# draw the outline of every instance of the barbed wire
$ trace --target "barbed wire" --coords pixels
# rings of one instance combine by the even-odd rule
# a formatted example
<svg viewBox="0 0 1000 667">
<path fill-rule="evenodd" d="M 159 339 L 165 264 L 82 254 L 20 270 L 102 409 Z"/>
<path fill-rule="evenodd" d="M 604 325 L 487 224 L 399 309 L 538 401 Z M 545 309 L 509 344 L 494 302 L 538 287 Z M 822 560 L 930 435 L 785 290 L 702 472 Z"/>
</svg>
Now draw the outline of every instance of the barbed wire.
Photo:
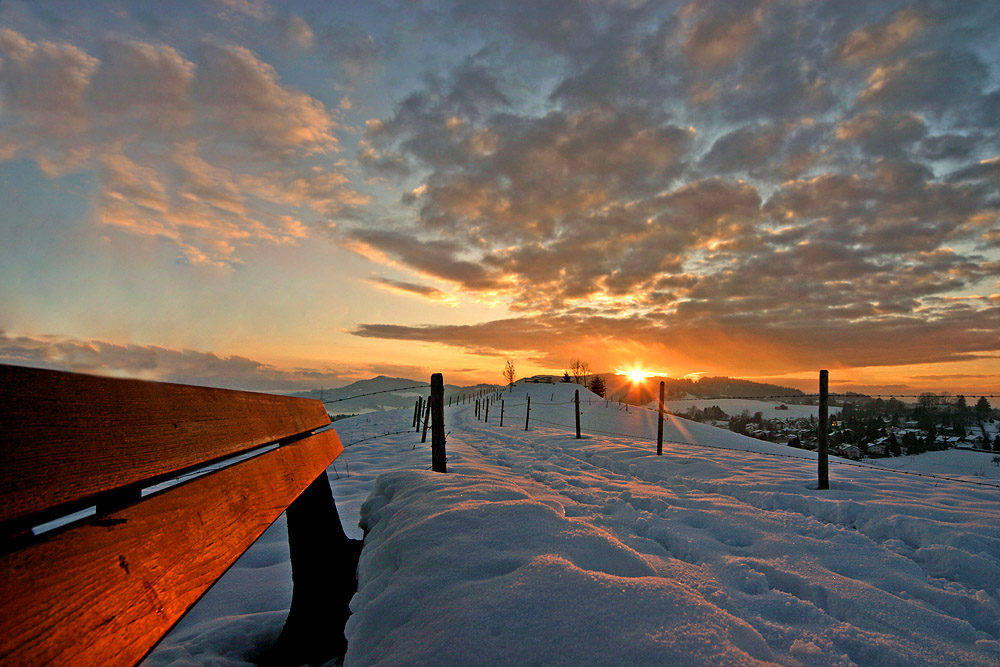
<svg viewBox="0 0 1000 667">
<path fill-rule="evenodd" d="M 383 390 L 355 395 L 336 399 L 332 399 L 321 401 L 324 404 L 339 402 L 369 396 L 386 393 L 390 393 L 404 391 L 412 389 L 429 389 L 429 384 L 424 384 L 420 385 Z"/>
<path fill-rule="evenodd" d="M 926 473 L 896 469 L 839 460 L 829 460 L 832 464 L 863 468 L 872 470 L 917 476 L 961 483 L 965 483 L 1000 489 L 1000 484 L 956 478 Z M 709 448 L 733 452 L 740 452 L 800 460 L 815 463 L 817 459 L 773 452 L 765 452 L 742 450 L 703 443 L 675 440 L 663 440 L 664 444 L 674 444 Z M 586 432 L 652 442 L 656 442 L 655 438 L 645 436 L 607 431 L 593 428 L 585 428 Z M 544 423 L 574 430 L 576 427 L 538 418 L 532 421 Z"/>
<path fill-rule="evenodd" d="M 719 400 L 767 400 L 790 399 L 818 399 L 821 394 L 813 394 L 775 395 L 745 396 L 719 396 L 697 397 L 665 398 L 665 402 Z M 944 396 L 939 394 L 868 394 L 846 393 L 836 393 L 830 392 L 828 398 L 844 398 L 865 399 L 920 398 L 929 397 L 937 399 L 953 399 L 962 394 Z M 989 398 L 1000 398 L 1000 394 L 968 394 L 974 398 L 982 397 Z M 659 400 L 653 397 L 653 401 Z"/>
<path fill-rule="evenodd" d="M 360 439 L 343 445 L 346 448 L 358 444 L 393 435 L 408 433 L 416 433 L 412 427 L 404 430 L 389 432 Z"/>
<path fill-rule="evenodd" d="M 819 399 L 820 394 L 795 394 L 724 396 L 720 396 L 665 398 L 665 402 L 732 400 L 763 400 Z M 878 399 L 921 398 L 930 397 L 940 399 L 951 399 L 963 394 L 951 394 L 947 395 L 937 394 L 873 394 L 839 393 L 830 392 L 827 397 L 833 398 Z M 423 384 L 364 393 L 351 396 L 320 401 L 324 404 L 336 403 L 380 394 L 406 391 L 414 389 L 429 389 L 429 384 Z M 539 402 L 535 405 L 565 405 L 575 402 L 570 400 L 562 402 Z M 1000 394 L 979 394 L 978 397 L 989 398 L 1000 398 Z M 595 402 L 593 398 L 580 399 L 582 404 L 585 400 L 589 405 Z M 527 403 L 517 403 L 507 407 L 520 407 Z M 611 402 L 623 402 L 615 399 L 602 399 Z M 976 394 L 968 394 L 975 398 Z M 656 401 L 655 396 L 651 401 Z"/>
</svg>

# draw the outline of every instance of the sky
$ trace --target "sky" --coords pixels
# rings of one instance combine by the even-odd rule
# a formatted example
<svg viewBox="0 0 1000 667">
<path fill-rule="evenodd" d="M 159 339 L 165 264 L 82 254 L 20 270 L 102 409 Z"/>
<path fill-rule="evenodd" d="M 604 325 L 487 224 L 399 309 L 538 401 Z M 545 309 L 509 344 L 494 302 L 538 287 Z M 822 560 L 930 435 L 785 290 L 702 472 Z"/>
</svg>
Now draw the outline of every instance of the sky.
<svg viewBox="0 0 1000 667">
<path fill-rule="evenodd" d="M 729 375 L 814 389 L 818 369 L 830 369 L 831 391 L 992 393 L 1000 387 L 1000 7 L 994 0 L 893 2 L 565 0 L 342 2 L 252 0 L 148 2 L 0 1 L 0 362 L 269 391 L 330 387 L 378 374 L 424 379 L 440 371 L 449 383 L 503 382 L 504 360 L 514 359 L 519 375 L 560 373 L 579 357 L 600 373 L 636 367 L 682 376 Z"/>
</svg>

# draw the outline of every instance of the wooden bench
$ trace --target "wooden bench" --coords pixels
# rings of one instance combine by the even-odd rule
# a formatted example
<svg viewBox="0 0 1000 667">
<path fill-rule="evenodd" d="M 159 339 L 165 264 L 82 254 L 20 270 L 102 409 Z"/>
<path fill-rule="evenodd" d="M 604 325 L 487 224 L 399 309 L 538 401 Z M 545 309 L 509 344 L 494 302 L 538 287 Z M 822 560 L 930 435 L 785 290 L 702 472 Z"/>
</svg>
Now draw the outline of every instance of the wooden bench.
<svg viewBox="0 0 1000 667">
<path fill-rule="evenodd" d="M 320 401 L 265 394 L 102 377 L 0 365 L 0 665 L 131 665 L 137 663 L 286 508 L 293 579 L 293 597 L 288 619 L 274 648 L 258 659 L 271 664 L 319 663 L 345 651 L 342 629 L 353 589 L 360 542 L 348 539 L 342 530 L 325 470 L 344 449 L 333 429 L 322 430 L 331 420 Z M 269 445 L 271 450 L 151 494 L 142 490 Z M 94 505 L 97 515 L 38 536 L 33 527 Z"/>
</svg>

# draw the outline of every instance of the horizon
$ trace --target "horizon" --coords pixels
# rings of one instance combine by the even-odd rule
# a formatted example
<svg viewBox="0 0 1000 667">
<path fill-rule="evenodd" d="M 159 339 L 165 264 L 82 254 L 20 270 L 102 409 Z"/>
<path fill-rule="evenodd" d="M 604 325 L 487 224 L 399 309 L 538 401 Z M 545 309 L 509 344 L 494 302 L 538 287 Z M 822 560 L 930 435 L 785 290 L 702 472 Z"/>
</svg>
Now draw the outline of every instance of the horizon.
<svg viewBox="0 0 1000 667">
<path fill-rule="evenodd" d="M 506 358 L 514 360 L 519 376 L 560 375 L 577 359 L 606 368 L 669 373 L 671 377 L 727 376 L 814 392 L 819 369 L 829 369 L 831 393 L 992 395 L 1000 389 L 1000 4 L 982 0 L 946 7 L 930 0 L 869 3 L 607 1 L 552 3 L 455 0 L 425 5 L 388 0 L 348 5 L 304 0 L 184 0 L 164 6 L 129 0 L 111 4 L 7 0 L 0 10 L 0 362 L 277 393 L 331 388 L 376 375 L 426 378 L 439 371 L 451 385 L 500 384 Z"/>
</svg>

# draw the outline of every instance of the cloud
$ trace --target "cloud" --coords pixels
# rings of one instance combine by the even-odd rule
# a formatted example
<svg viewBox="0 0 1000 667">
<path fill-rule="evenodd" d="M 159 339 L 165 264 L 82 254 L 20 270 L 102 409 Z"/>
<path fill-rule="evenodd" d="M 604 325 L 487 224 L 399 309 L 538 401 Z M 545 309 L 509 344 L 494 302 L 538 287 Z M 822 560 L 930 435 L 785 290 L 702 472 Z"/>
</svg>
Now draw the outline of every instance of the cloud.
<svg viewBox="0 0 1000 667">
<path fill-rule="evenodd" d="M 469 60 L 402 100 L 393 116 L 369 121 L 364 160 L 387 173 L 405 163 L 407 177 L 428 173 L 402 200 L 414 213 L 380 230 L 377 224 L 349 230 L 344 237 L 374 260 L 454 283 L 458 290 L 490 302 L 501 299 L 518 318 L 496 324 L 497 343 L 486 345 L 485 331 L 365 324 L 354 332 L 363 336 L 433 340 L 498 354 L 506 348 L 499 333 L 551 342 L 552 331 L 529 335 L 543 318 L 564 333 L 582 321 L 614 336 L 612 324 L 647 344 L 669 336 L 710 354 L 693 333 L 695 325 L 729 344 L 751 341 L 799 364 L 819 350 L 810 337 L 821 336 L 833 349 L 847 350 L 848 332 L 914 324 L 930 316 L 954 323 L 971 314 L 934 300 L 940 294 L 980 285 L 991 278 L 989 259 L 970 248 L 989 242 L 998 207 L 986 181 L 991 169 L 972 165 L 945 181 L 918 158 L 932 151 L 942 159 L 968 159 L 982 152 L 938 116 L 929 89 L 906 98 L 896 80 L 965 65 L 973 70 L 954 87 L 973 108 L 982 86 L 975 59 L 960 51 L 934 52 L 861 69 L 830 70 L 829 59 L 839 51 L 860 63 L 866 27 L 836 5 L 762 5 L 741 18 L 719 2 L 633 30 L 640 14 L 607 7 L 606 23 L 622 29 L 619 35 L 578 53 L 568 40 L 525 39 L 579 59 L 552 88 L 552 108 L 535 114 L 516 106 L 507 69 L 489 69 L 479 87 L 468 84 Z M 877 58 L 895 55 L 924 22 L 903 11 L 883 30 L 898 43 Z M 711 78 L 713 95 L 703 97 L 696 112 L 687 107 L 690 88 Z M 694 66 L 678 74 L 666 73 L 668 58 L 685 52 Z M 522 25 L 551 19 L 547 9 L 526 10 Z M 549 350 L 558 345 L 524 341 L 522 349 Z M 860 360 L 860 342 L 843 359 Z M 841 338 L 818 333 L 817 320 Z M 472 137 L 489 138 L 472 151 Z M 765 341 L 781 339 L 788 351 Z"/>
<path fill-rule="evenodd" d="M 901 156 L 909 146 L 925 137 L 927 130 L 925 123 L 921 117 L 911 112 L 904 112 L 892 114 L 884 114 L 876 110 L 870 110 L 843 121 L 838 126 L 836 132 L 837 140 L 855 142 L 870 156 Z"/>
<path fill-rule="evenodd" d="M 899 11 L 891 21 L 883 25 L 862 27 L 852 31 L 836 50 L 836 55 L 842 62 L 855 63 L 880 58 L 892 55 L 926 28 L 927 20 L 923 13 L 917 9 L 911 8 Z"/>
<path fill-rule="evenodd" d="M 370 198 L 357 192 L 339 167 L 321 167 L 318 161 L 340 151 L 337 116 L 311 95 L 282 84 L 275 69 L 244 47 L 202 41 L 193 61 L 172 46 L 131 40 L 107 39 L 102 45 L 98 58 L 69 43 L 34 42 L 7 28 L 0 30 L 0 90 L 7 113 L 0 131 L 0 160 L 27 156 L 52 176 L 83 169 L 93 170 L 98 178 L 96 217 L 110 230 L 155 237 L 174 246 L 182 260 L 224 268 L 239 263 L 242 247 L 259 243 L 294 244 L 305 235 L 306 225 L 328 227 L 335 218 L 367 204 Z M 281 203 L 287 210 L 276 213 L 268 203 Z"/>
<path fill-rule="evenodd" d="M 310 368 L 280 369 L 262 362 L 236 355 L 225 357 L 211 353 L 132 344 L 125 345 L 95 340 L 86 341 L 58 336 L 33 337 L 8 335 L 0 330 L 0 359 L 5 363 L 103 375 L 131 377 L 168 382 L 258 391 L 278 392 L 313 389 L 322 385 L 335 386 L 344 384 L 351 379 L 350 374 L 328 369 Z"/>
<path fill-rule="evenodd" d="M 266 0 L 214 0 L 223 14 L 239 15 L 243 15 L 257 19 L 265 19 L 271 12 L 270 3 Z"/>
<path fill-rule="evenodd" d="M 670 364 L 688 365 L 695 360 L 712 359 L 712 371 L 744 375 L 825 367 L 846 367 L 885 366 L 975 360 L 1000 346 L 1000 309 L 994 308 L 958 314 L 930 323 L 922 319 L 903 315 L 859 325 L 823 318 L 823 311 L 818 308 L 814 319 L 795 328 L 773 327 L 763 317 L 753 322 L 719 321 L 703 318 L 666 320 L 613 318 L 600 316 L 576 317 L 550 315 L 499 320 L 474 325 L 416 326 L 361 324 L 352 333 L 361 337 L 441 343 L 475 353 L 500 357 L 513 353 L 535 355 L 536 363 L 556 369 L 583 352 L 613 365 L 638 350 L 644 359 Z M 989 323 L 989 330 L 970 327 L 971 322 Z M 904 346 L 899 345 L 900 340 L 913 341 Z"/>
<path fill-rule="evenodd" d="M 509 317 L 467 328 L 413 327 L 394 322 L 358 324 L 358 336 L 438 342 L 491 355 L 518 349 L 561 368 L 574 344 L 614 352 L 611 341 L 692 359 L 691 368 L 704 368 L 695 353 L 756 372 L 815 367 L 823 358 L 837 364 L 974 358 L 996 348 L 996 303 L 988 299 L 955 301 L 951 296 L 997 292 L 997 122 L 996 3 L 971 0 L 955 13 L 930 0 L 885 5 L 832 2 L 742 3 L 718 0 L 678 5 L 613 0 L 478 2 L 459 0 L 447 6 L 410 3 L 384 19 L 408 30 L 398 37 L 386 22 L 328 23 L 281 16 L 265 3 L 237 3 L 224 24 L 261 32 L 286 29 L 284 59 L 310 48 L 356 105 L 330 110 L 315 96 L 287 84 L 260 54 L 221 38 L 172 46 L 113 38 L 91 54 L 72 44 L 28 40 L 9 29 L 0 36 L 0 89 L 6 101 L 1 158 L 29 157 L 54 174 L 87 167 L 99 175 L 98 215 L 107 229 L 162 238 L 187 261 L 226 266 L 238 263 L 251 243 L 296 244 L 317 229 L 403 278 L 370 278 L 370 285 L 419 298 L 476 300 L 505 307 Z M 342 124 L 361 115 L 374 116 L 356 129 Z M 351 183 L 358 173 L 369 179 L 363 193 Z M 392 107 L 370 102 L 376 88 Z"/>
<path fill-rule="evenodd" d="M 57 174 L 85 162 L 93 151 L 80 135 L 88 130 L 90 125 L 86 103 L 86 91 L 92 77 L 98 68 L 99 61 L 73 45 L 48 42 L 34 43 L 8 28 L 0 28 L 0 54 L 4 58 L 0 73 L 0 86 L 5 112 L 10 118 L 0 129 L 0 159 L 11 159 L 25 153 L 33 153 L 40 167 L 49 174 Z"/>
<path fill-rule="evenodd" d="M 684 43 L 684 50 L 692 64 L 701 68 L 713 68 L 729 63 L 744 51 L 752 42 L 759 30 L 759 17 L 753 14 L 730 14 L 732 15 L 712 16 L 698 21 L 690 30 Z"/>
<path fill-rule="evenodd" d="M 457 305 L 457 301 L 454 296 L 438 288 L 432 286 L 390 279 L 381 277 L 367 279 L 369 283 L 388 291 L 411 296 L 417 296 L 435 302 L 451 306 Z"/>
<path fill-rule="evenodd" d="M 888 110 L 925 110 L 940 116 L 946 113 L 964 114 L 978 106 L 983 87 L 988 77 L 988 71 L 985 65 L 975 54 L 966 51 L 951 50 L 925 53 L 874 68 L 867 77 L 867 85 L 857 97 L 856 101 L 859 106 L 873 105 Z"/>
<path fill-rule="evenodd" d="M 779 152 L 780 145 L 787 131 L 786 128 L 772 124 L 761 124 L 742 127 L 718 138 L 714 143 L 708 153 L 703 157 L 699 166 L 708 173 L 730 173 L 736 171 L 755 171 L 759 168 L 767 165 Z"/>
<path fill-rule="evenodd" d="M 307 152 L 331 152 L 340 147 L 333 133 L 337 125 L 322 103 L 306 94 L 281 85 L 275 70 L 243 46 L 224 46 L 205 41 L 200 48 L 200 66 L 192 88 L 195 99 L 203 105 L 212 124 L 236 132 L 248 148 L 284 152 L 299 150 Z"/>
<path fill-rule="evenodd" d="M 279 14 L 272 20 L 271 24 L 277 35 L 280 43 L 302 49 L 307 49 L 313 46 L 315 42 L 315 34 L 309 22 L 304 18 L 296 14 Z"/>
<path fill-rule="evenodd" d="M 190 123 L 193 109 L 188 90 L 195 77 L 196 67 L 177 50 L 167 45 L 156 45 L 135 41 L 106 40 L 103 46 L 102 60 L 87 88 L 88 107 L 95 113 L 112 115 L 116 123 L 124 119 L 165 129 Z M 132 128 L 137 132 L 142 128 Z"/>
<path fill-rule="evenodd" d="M 325 52 L 328 59 L 340 65 L 349 80 L 353 81 L 372 73 L 379 61 L 381 51 L 373 36 L 362 27 L 355 24 L 333 24 L 325 29 L 318 41 L 319 48 Z"/>
</svg>

